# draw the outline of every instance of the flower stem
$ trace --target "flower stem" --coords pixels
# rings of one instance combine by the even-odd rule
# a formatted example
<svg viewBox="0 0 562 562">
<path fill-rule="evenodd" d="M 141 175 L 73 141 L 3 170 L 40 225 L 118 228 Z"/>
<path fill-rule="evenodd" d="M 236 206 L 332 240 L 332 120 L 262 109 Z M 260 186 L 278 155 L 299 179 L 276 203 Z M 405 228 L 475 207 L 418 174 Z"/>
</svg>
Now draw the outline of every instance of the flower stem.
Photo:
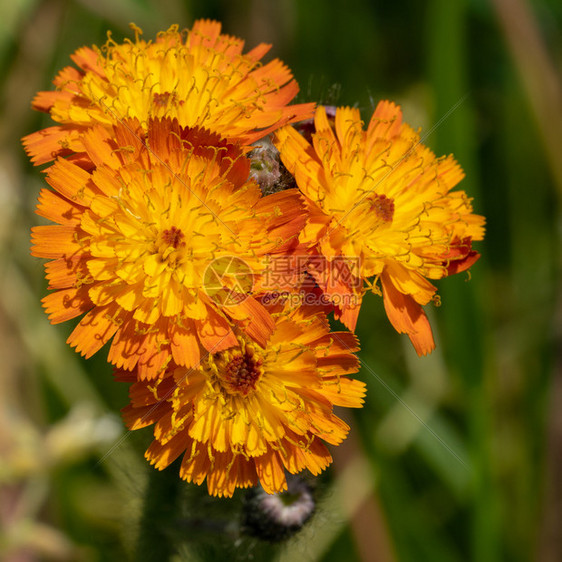
<svg viewBox="0 0 562 562">
<path fill-rule="evenodd" d="M 173 466 L 163 471 L 151 469 L 148 476 L 148 480 L 144 496 L 143 509 L 139 524 L 139 529 L 136 547 L 135 560 L 139 562 L 145 562 L 157 560 L 163 562 L 168 561 L 177 550 L 173 539 L 172 524 L 178 514 L 177 503 L 182 482 Z"/>
</svg>

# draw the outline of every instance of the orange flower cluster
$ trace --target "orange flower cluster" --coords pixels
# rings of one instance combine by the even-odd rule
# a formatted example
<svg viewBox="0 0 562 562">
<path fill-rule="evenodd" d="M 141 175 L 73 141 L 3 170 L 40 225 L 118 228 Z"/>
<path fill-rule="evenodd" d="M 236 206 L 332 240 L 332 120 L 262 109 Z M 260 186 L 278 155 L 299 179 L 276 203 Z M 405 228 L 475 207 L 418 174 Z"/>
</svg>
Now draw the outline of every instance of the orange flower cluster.
<svg viewBox="0 0 562 562">
<path fill-rule="evenodd" d="M 80 318 L 67 342 L 87 358 L 108 345 L 108 361 L 115 366 L 117 379 L 130 383 L 130 404 L 122 413 L 129 429 L 154 426 L 154 440 L 145 457 L 160 470 L 182 455 L 181 478 L 199 484 L 206 480 L 210 494 L 230 497 L 236 488 L 260 484 L 270 494 L 286 489 L 286 472 L 321 472 L 332 460 L 324 443 L 338 445 L 350 428 L 333 413 L 334 406 L 361 407 L 366 385 L 347 376 L 358 371 L 358 342 L 353 333 L 364 293 L 369 289 L 382 295 L 389 320 L 399 332 L 407 333 L 419 354 L 426 354 L 435 346 L 423 306 L 436 297 L 430 281 L 468 269 L 478 258 L 471 241 L 483 239 L 483 218 L 473 214 L 469 198 L 461 191 L 451 191 L 463 176 L 453 157 L 438 158 L 422 145 L 418 134 L 402 122 L 400 109 L 390 102 L 380 102 L 365 131 L 358 110 L 339 107 L 331 118 L 315 104 L 291 104 L 299 89 L 289 70 L 280 60 L 260 63 L 270 46 L 262 44 L 245 53 L 243 40 L 223 34 L 219 23 L 202 19 L 186 32 L 173 27 L 147 42 L 135 27 L 135 39 L 119 44 L 110 39 L 102 49 L 82 47 L 71 57 L 77 67 L 65 67 L 54 80 L 56 90 L 37 94 L 32 107 L 48 113 L 57 124 L 24 137 L 24 146 L 34 164 L 51 163 L 45 172 L 49 188 L 41 189 L 37 213 L 54 224 L 34 227 L 32 255 L 50 260 L 45 264 L 50 293 L 42 301 L 52 323 Z M 333 312 L 350 331 L 330 332 L 327 314 Z"/>
</svg>

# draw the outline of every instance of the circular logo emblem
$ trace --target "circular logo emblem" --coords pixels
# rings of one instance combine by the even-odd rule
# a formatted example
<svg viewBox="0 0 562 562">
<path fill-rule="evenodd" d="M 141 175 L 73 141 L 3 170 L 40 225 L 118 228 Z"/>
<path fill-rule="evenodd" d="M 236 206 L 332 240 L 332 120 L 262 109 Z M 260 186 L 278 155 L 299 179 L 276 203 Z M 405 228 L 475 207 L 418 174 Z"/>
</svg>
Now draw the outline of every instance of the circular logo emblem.
<svg viewBox="0 0 562 562">
<path fill-rule="evenodd" d="M 239 304 L 247 298 L 253 287 L 253 276 L 252 271 L 248 264 L 243 260 L 234 256 L 224 256 L 213 260 L 207 267 L 205 271 L 203 280 L 204 288 L 208 296 L 216 303 L 221 306 L 231 306 Z"/>
</svg>

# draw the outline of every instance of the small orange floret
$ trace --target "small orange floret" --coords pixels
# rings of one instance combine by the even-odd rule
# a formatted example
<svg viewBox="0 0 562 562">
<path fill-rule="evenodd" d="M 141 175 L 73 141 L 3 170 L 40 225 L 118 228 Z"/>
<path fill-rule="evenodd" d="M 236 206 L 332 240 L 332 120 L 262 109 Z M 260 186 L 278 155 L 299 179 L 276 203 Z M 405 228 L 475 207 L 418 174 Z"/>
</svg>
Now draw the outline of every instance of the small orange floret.
<svg viewBox="0 0 562 562">
<path fill-rule="evenodd" d="M 350 329 L 354 329 L 365 286 L 382 295 L 388 317 L 397 331 L 408 334 L 420 356 L 430 352 L 434 346 L 431 329 L 422 308 L 434 298 L 436 288 L 427 280 L 440 278 L 469 268 L 479 256 L 472 249 L 472 242 L 484 238 L 484 217 L 473 214 L 470 200 L 463 191 L 452 191 L 464 173 L 452 157 L 438 158 L 421 143 L 419 134 L 403 123 L 401 109 L 393 103 L 384 101 L 378 104 L 365 131 L 358 109 L 337 108 L 334 119 L 328 118 L 324 107 L 317 108 L 314 124 L 316 131 L 303 137 L 293 127 L 285 127 L 275 133 L 276 144 L 285 165 L 294 176 L 301 191 L 305 195 L 310 217 L 299 241 L 308 246 L 313 257 L 309 271 L 340 313 L 340 318 Z"/>
<path fill-rule="evenodd" d="M 118 379 L 133 383 L 130 388 L 131 403 L 123 411 L 124 420 L 131 430 L 154 424 L 154 440 L 145 455 L 157 469 L 164 469 L 181 455 L 180 477 L 198 485 L 206 481 L 209 494 L 230 497 L 236 488 L 255 486 L 259 482 L 266 492 L 275 493 L 287 489 L 285 471 L 293 474 L 306 469 L 317 475 L 331 463 L 331 456 L 323 442 L 337 446 L 346 436 L 349 428 L 333 411 L 334 406 L 362 407 L 365 384 L 347 377 L 358 370 L 358 360 L 352 353 L 358 349 L 357 338 L 348 332 L 330 332 L 326 316 L 312 308 L 303 307 L 276 313 L 274 332 L 263 347 L 251 342 L 239 331 L 237 345 L 227 350 L 202 357 L 200 364 L 191 369 L 170 365 L 163 376 L 154 381 L 139 381 L 131 373 L 118 371 Z"/>
<path fill-rule="evenodd" d="M 67 341 L 87 358 L 111 341 L 108 359 L 118 367 L 137 370 L 138 377 L 152 379 L 158 376 L 172 360 L 178 365 L 193 366 L 200 360 L 200 348 L 213 354 L 237 344 L 233 326 L 243 327 L 250 338 L 263 345 L 275 326 L 269 312 L 251 294 L 266 266 L 265 256 L 286 252 L 295 242 L 304 223 L 304 213 L 296 190 L 263 197 L 257 185 L 249 178 L 249 166 L 239 147 L 222 143 L 217 148 L 205 143 L 210 138 L 204 132 L 180 128 L 176 120 L 150 120 L 146 136 L 136 120 L 115 126 L 111 134 L 103 127 L 94 127 L 84 135 L 85 167 L 61 157 L 47 170 L 47 181 L 55 191 L 43 190 L 37 212 L 56 224 L 34 227 L 32 254 L 52 260 L 46 267 L 52 293 L 42 300 L 52 323 L 84 315 Z M 234 294 L 237 299 L 220 300 L 220 294 Z"/>
</svg>

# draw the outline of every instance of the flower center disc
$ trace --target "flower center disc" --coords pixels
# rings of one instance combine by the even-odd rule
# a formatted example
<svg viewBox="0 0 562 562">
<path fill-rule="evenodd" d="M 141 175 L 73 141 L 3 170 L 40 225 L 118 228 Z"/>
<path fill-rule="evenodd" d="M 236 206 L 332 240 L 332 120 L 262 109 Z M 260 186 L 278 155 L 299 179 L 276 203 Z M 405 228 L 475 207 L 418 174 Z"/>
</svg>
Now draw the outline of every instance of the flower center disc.
<svg viewBox="0 0 562 562">
<path fill-rule="evenodd" d="M 371 209 L 382 223 L 391 223 L 393 219 L 394 211 L 394 202 L 392 198 L 390 198 L 383 194 L 376 194 L 371 197 L 370 203 Z"/>
<path fill-rule="evenodd" d="M 255 389 L 257 383 L 263 373 L 262 364 L 264 360 L 256 355 L 252 346 L 248 345 L 244 351 L 233 356 L 229 362 L 224 366 L 223 379 L 223 387 L 231 394 L 240 394 L 245 396 Z"/>
<path fill-rule="evenodd" d="M 162 239 L 164 243 L 176 249 L 180 246 L 184 246 L 185 242 L 184 240 L 185 236 L 181 230 L 174 226 L 169 229 L 167 229 L 162 232 Z"/>
</svg>

